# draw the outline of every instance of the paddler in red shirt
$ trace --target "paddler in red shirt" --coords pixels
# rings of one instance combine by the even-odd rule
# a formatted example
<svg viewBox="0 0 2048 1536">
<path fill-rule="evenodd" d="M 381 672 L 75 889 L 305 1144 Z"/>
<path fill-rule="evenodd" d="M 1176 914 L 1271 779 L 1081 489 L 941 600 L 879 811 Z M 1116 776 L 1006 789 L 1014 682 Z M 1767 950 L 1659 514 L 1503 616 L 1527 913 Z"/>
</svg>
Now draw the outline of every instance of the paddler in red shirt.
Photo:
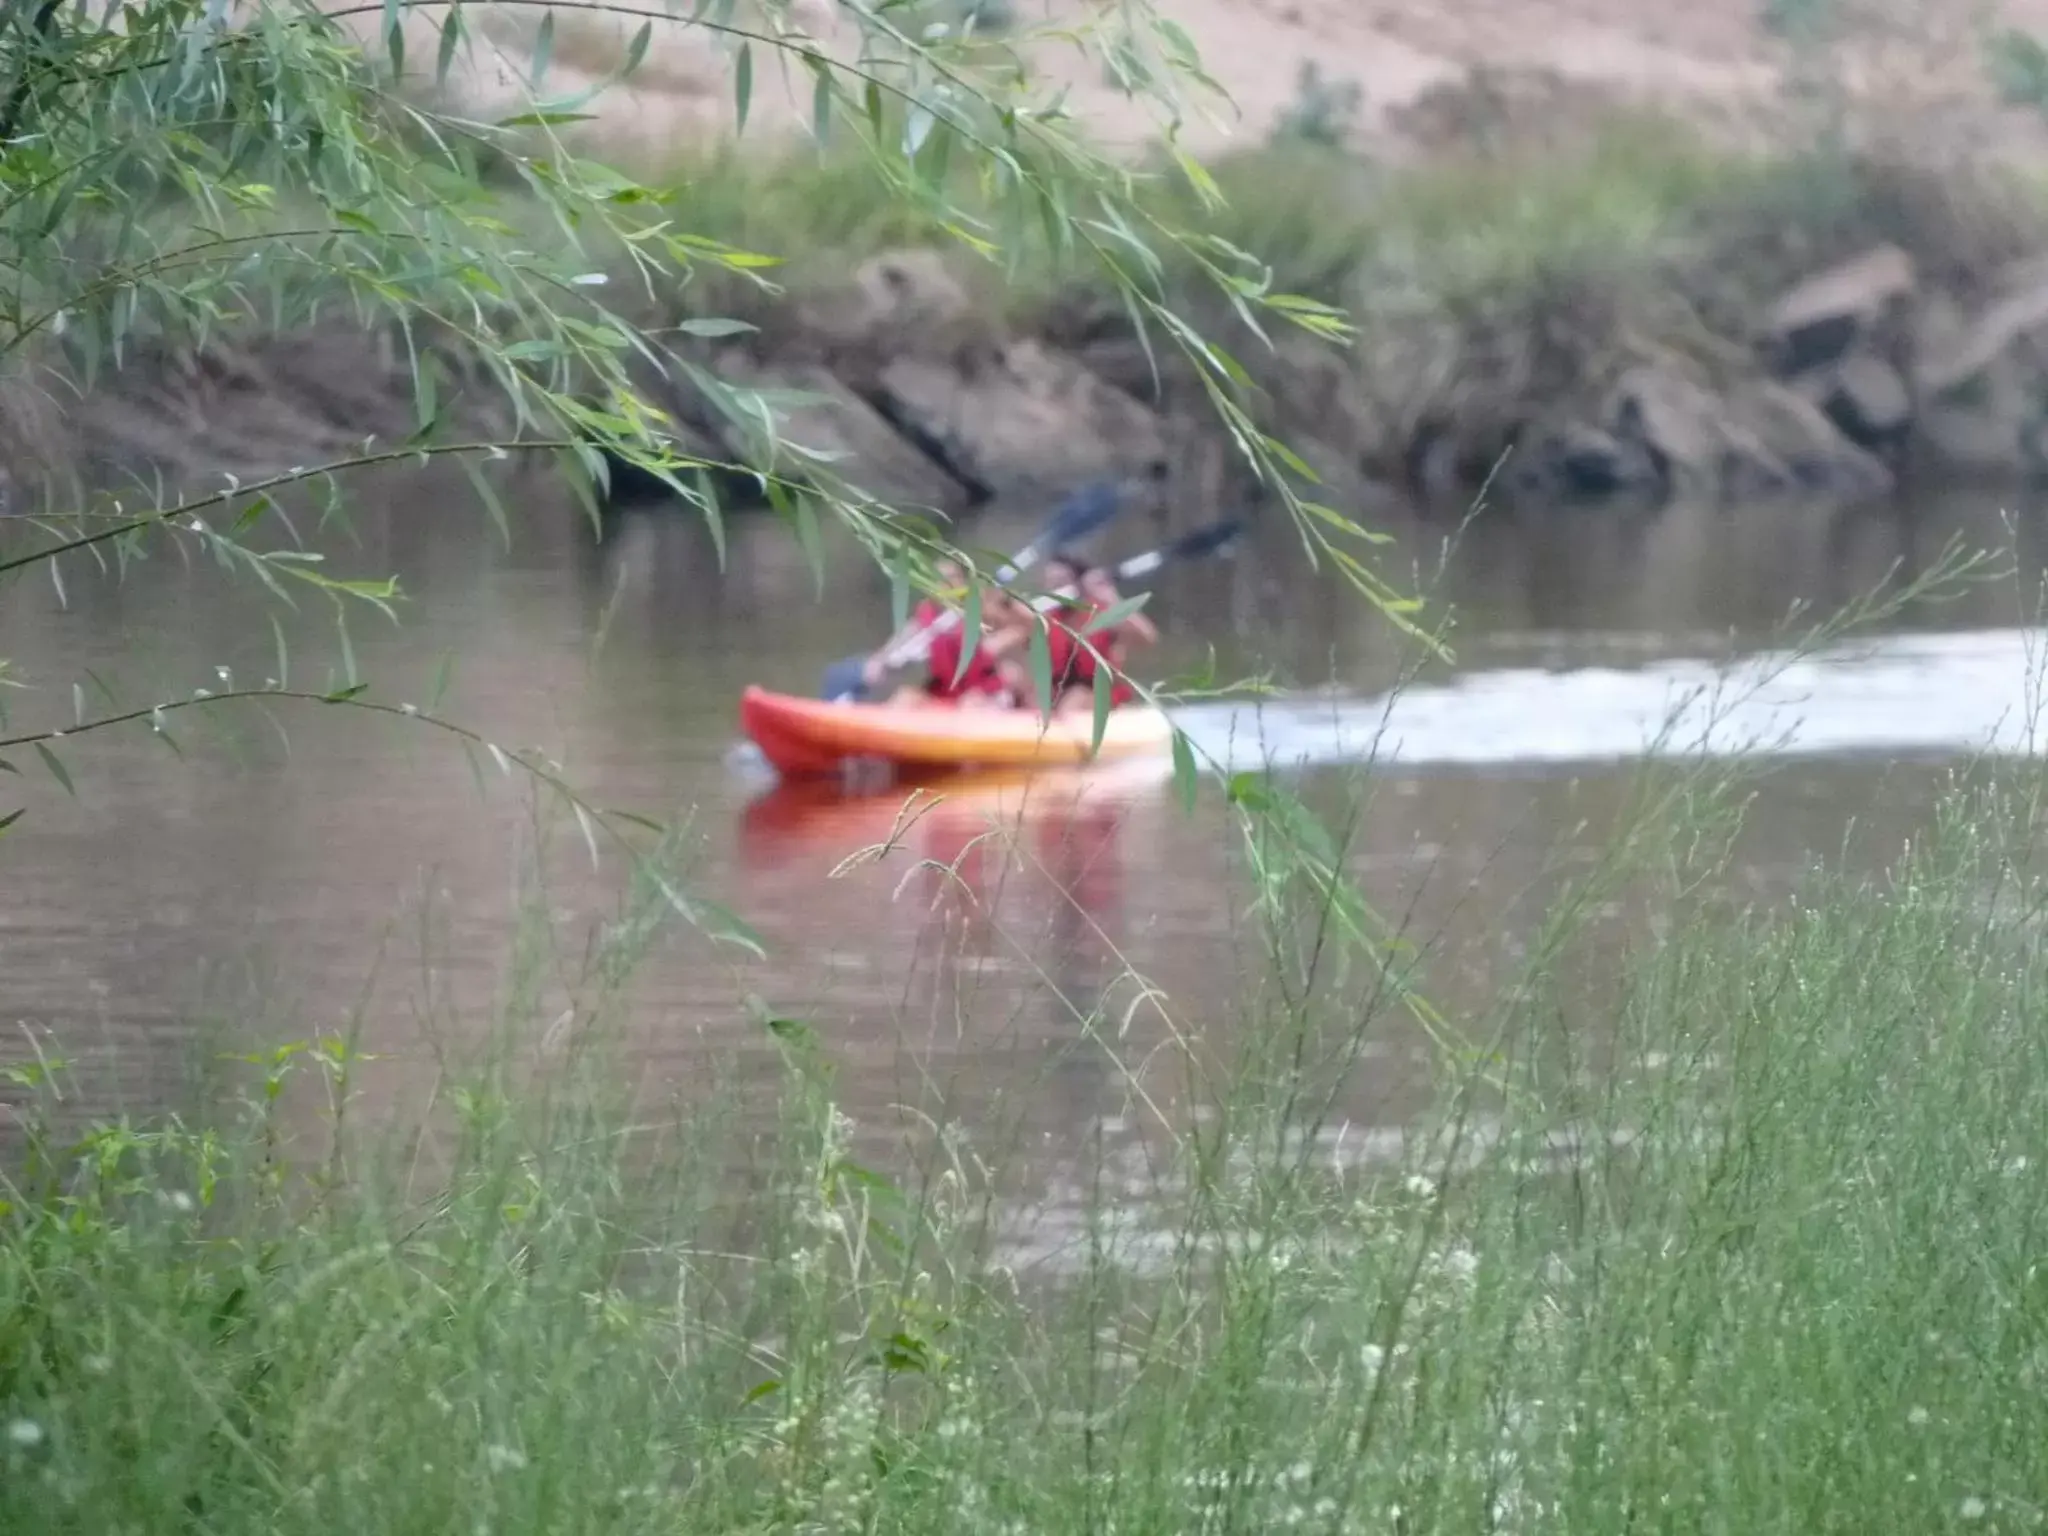
<svg viewBox="0 0 2048 1536">
<path fill-rule="evenodd" d="M 1030 686 L 1018 656 L 1025 646 L 1036 614 L 1003 589 L 991 587 L 983 589 L 981 634 L 963 674 L 960 665 L 967 638 L 964 623 L 953 625 L 934 637 L 928 657 L 929 674 L 922 690 L 927 699 L 964 708 L 1010 708 L 1029 700 Z"/>
<path fill-rule="evenodd" d="M 1131 646 L 1156 644 L 1159 630 L 1143 612 L 1133 612 L 1114 623 L 1089 631 L 1088 625 L 1122 600 L 1108 567 L 1090 566 L 1080 574 L 1078 599 L 1060 612 L 1055 638 L 1064 642 L 1065 655 L 1056 649 L 1054 675 L 1058 682 L 1058 708 L 1071 712 L 1093 712 L 1095 674 L 1102 663 L 1108 664 L 1112 680 L 1111 705 L 1117 708 L 1138 698 L 1126 671 Z"/>
<path fill-rule="evenodd" d="M 889 669 L 886 659 L 890 652 L 938 622 L 948 609 L 937 597 L 926 596 L 916 604 L 905 624 L 880 647 L 867 658 L 862 674 L 870 694 Z M 963 568 L 955 561 L 945 559 L 936 562 L 935 571 L 940 587 L 948 591 L 957 591 L 965 587 L 966 577 Z M 896 704 L 915 702 L 924 697 L 925 691 L 921 682 L 898 689 L 889 702 Z"/>
<path fill-rule="evenodd" d="M 1076 635 L 1086 618 L 1078 588 L 1085 562 L 1068 553 L 1054 553 L 1042 565 L 1039 585 L 1045 595 L 1060 595 L 1056 604 L 1035 614 L 1034 622 L 1046 628 L 1053 695 L 1056 703 L 1075 679 Z"/>
</svg>

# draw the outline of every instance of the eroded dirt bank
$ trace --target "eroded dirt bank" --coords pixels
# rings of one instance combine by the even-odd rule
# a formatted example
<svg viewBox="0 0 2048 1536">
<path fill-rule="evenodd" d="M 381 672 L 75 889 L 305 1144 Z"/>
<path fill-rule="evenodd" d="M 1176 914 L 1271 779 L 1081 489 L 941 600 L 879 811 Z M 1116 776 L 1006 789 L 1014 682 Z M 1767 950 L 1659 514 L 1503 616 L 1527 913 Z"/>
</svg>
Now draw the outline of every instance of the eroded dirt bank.
<svg viewBox="0 0 2048 1536">
<path fill-rule="evenodd" d="M 1750 14 L 1617 0 L 1501 0 L 1451 11 L 1416 0 L 1360 8 L 1325 0 L 1174 0 L 1163 8 L 1192 33 L 1243 110 L 1197 144 L 1237 167 L 1238 235 L 1291 285 L 1346 306 L 1360 330 L 1348 351 L 1297 336 L 1265 350 L 1197 292 L 1188 302 L 1258 378 L 1257 412 L 1324 476 L 1323 497 L 1356 510 L 1393 497 L 1457 503 L 1486 485 L 1497 500 L 1882 495 L 1911 473 L 2029 476 L 2048 464 L 2048 203 L 2037 190 L 2048 147 L 2042 112 L 1997 95 L 1999 29 L 2048 24 L 2048 1 L 1972 10 L 1871 0 L 1787 0 Z M 818 402 L 781 411 L 784 435 L 845 453 L 849 472 L 876 494 L 957 512 L 989 498 L 1040 498 L 1163 457 L 1199 496 L 1237 495 L 1235 459 L 1172 353 L 1145 351 L 1118 307 L 1084 286 L 1010 303 L 954 251 L 913 247 L 843 252 L 837 280 L 807 282 L 748 345 L 699 349 L 698 358 L 731 384 L 808 391 Z M 190 482 L 304 464 L 412 427 L 403 355 L 386 340 L 329 330 L 132 365 L 76 405 L 26 399 L 9 413 L 18 506 L 34 469 L 82 463 L 97 481 L 137 474 Z M 728 104 L 720 54 L 686 39 L 654 51 L 647 80 L 599 114 L 625 155 L 648 123 L 709 135 Z M 714 458 L 758 461 L 761 445 L 685 390 L 652 378 L 689 445 Z M 1114 92 L 1076 77 L 1083 112 L 1111 140 L 1142 136 Z M 601 72 L 608 33 L 560 33 L 558 67 Z M 505 73 L 477 68 L 467 89 L 485 100 Z M 508 22 L 496 42 L 516 64 L 525 36 Z M 1323 83 L 1305 90 L 1298 66 L 1310 58 Z M 777 132 L 770 91 L 756 117 Z"/>
</svg>

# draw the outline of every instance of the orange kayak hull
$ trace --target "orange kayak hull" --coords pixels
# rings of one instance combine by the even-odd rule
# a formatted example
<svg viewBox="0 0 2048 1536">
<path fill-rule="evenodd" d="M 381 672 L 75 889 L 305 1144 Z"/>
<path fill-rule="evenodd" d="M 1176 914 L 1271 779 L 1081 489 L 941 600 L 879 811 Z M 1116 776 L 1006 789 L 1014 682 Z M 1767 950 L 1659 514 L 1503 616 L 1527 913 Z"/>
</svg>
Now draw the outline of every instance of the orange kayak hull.
<svg viewBox="0 0 2048 1536">
<path fill-rule="evenodd" d="M 1069 766 L 1161 754 L 1171 749 L 1171 727 L 1164 714 L 1146 705 L 1112 710 L 1098 751 L 1091 752 L 1093 721 L 1089 714 L 1045 720 L 1028 710 L 962 709 L 942 704 L 899 705 L 827 702 L 748 687 L 741 700 L 742 730 L 785 778 L 837 774 L 850 762 L 882 760 L 909 774 L 953 773 L 978 768 L 1029 768 Z"/>
</svg>

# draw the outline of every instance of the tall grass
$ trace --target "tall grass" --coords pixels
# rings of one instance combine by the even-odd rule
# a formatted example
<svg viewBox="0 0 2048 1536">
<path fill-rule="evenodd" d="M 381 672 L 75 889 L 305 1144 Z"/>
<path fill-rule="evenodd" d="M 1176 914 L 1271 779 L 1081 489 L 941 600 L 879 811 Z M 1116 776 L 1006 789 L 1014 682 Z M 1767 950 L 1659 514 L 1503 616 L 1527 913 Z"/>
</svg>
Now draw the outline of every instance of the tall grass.
<svg viewBox="0 0 2048 1536">
<path fill-rule="evenodd" d="M 1758 282 L 1791 281 L 1815 261 L 1882 237 L 1922 248 L 1940 271 L 1944 242 L 1960 242 L 1959 260 L 1981 260 L 1988 240 L 2010 255 L 2043 228 L 2041 189 L 1986 170 L 1914 163 L 1910 149 L 1852 155 L 1838 145 L 1769 154 L 1729 147 L 1665 117 L 1639 111 L 1592 124 L 1565 143 L 1430 156 L 1411 164 L 1377 163 L 1328 145 L 1288 137 L 1225 154 L 1207 167 L 1225 203 L 1206 209 L 1183 174 L 1163 162 L 1143 168 L 1139 204 L 1172 223 L 1201 229 L 1272 263 L 1277 288 L 1365 306 L 1391 301 L 1508 299 L 1565 279 L 1621 282 L 1777 257 Z M 788 281 L 798 289 L 843 280 L 848 263 L 906 244 L 951 245 L 952 237 L 850 150 L 802 151 L 776 157 L 725 150 L 681 156 L 655 177 L 712 237 L 786 257 Z M 1024 229 L 1024 268 L 1009 286 L 1017 313 L 1072 294 L 1088 273 L 1052 262 Z M 1168 252 L 1163 281 L 1199 288 Z M 954 192 L 972 208 L 975 196 L 962 171 Z"/>
<path fill-rule="evenodd" d="M 1273 263 L 1279 287 L 1339 298 L 1361 270 L 1400 267 L 1458 291 L 1481 290 L 1566 264 L 1616 268 L 1668 251 L 1671 238 L 1692 228 L 1690 214 L 1708 196 L 1759 195 L 1788 178 L 1797 156 L 1778 163 L 1718 151 L 1690 133 L 1650 118 L 1545 159 L 1480 158 L 1378 167 L 1331 146 L 1288 139 L 1224 156 L 1209 168 L 1226 204 L 1206 211 L 1182 174 L 1166 165 L 1150 166 L 1140 202 L 1160 217 L 1200 228 Z M 661 178 L 688 207 L 694 227 L 730 243 L 787 256 L 797 285 L 843 279 L 846 264 L 903 244 L 950 245 L 951 238 L 852 152 L 802 152 L 775 159 L 727 150 L 679 160 Z M 1029 248 L 1017 303 L 1028 307 L 1088 278 L 1086 272 L 1052 265 L 1045 251 Z M 1168 283 L 1192 279 L 1191 271 L 1164 274 Z M 955 189 L 972 204 L 972 188 Z"/>
<path fill-rule="evenodd" d="M 1702 768 L 1645 775 L 1608 856 L 1557 893 L 1527 967 L 1485 1012 L 1447 1020 L 1427 1005 L 1428 952 L 1382 934 L 1343 877 L 1355 814 L 1321 824 L 1263 777 L 1229 786 L 1244 832 L 1239 1045 L 1177 1014 L 1141 1063 L 1118 1014 L 1083 1011 L 1074 1028 L 1127 1077 L 1143 1146 L 1065 1148 L 1081 1203 L 1059 1243 L 1018 1241 L 1028 1218 L 972 1127 L 943 1127 L 898 1162 L 871 1167 L 835 1097 L 829 1044 L 799 1021 L 759 1017 L 782 1062 L 778 1089 L 741 1118 L 727 1093 L 659 1115 L 618 1088 L 602 1025 L 659 922 L 644 890 L 615 919 L 566 1018 L 530 984 L 508 988 L 517 1050 L 449 1069 L 420 1138 L 350 1117 L 357 1056 L 344 1039 L 259 1056 L 237 1108 L 188 1119 L 31 1134 L 0 1215 L 0 1529 L 15 1531 L 1778 1531 L 2032 1528 L 2048 1484 L 2048 1200 L 2039 782 L 2024 770 L 1958 776 L 1930 830 L 1868 880 L 1818 872 L 1791 906 L 1747 910 L 1715 894 L 1741 814 L 1741 775 Z M 1347 1123 L 1344 1109 L 1373 1041 L 1421 1023 L 1439 1043 L 1441 1099 L 1397 1137 Z M 1599 908 L 1620 898 L 1668 918 L 1668 935 L 1589 988 L 1580 955 Z M 285 1134 L 300 1081 L 331 1109 L 316 1146 Z M 15 1071 L 28 1107 L 47 1069 Z"/>
</svg>

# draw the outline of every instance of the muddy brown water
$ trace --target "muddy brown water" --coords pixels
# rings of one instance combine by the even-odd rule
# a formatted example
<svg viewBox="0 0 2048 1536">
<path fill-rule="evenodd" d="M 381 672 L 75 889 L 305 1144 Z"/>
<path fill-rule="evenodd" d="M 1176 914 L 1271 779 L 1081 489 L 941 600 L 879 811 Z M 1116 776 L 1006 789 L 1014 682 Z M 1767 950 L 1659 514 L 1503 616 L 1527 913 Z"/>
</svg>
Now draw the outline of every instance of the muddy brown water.
<svg viewBox="0 0 2048 1536">
<path fill-rule="evenodd" d="M 1151 1048 L 1177 1033 L 1225 1049 L 1255 1015 L 1244 1003 L 1256 962 L 1239 839 L 1213 789 L 1186 813 L 1159 769 L 965 793 L 927 814 L 884 855 L 843 868 L 850 854 L 889 839 L 898 799 L 838 804 L 772 785 L 737 746 L 736 702 L 745 683 L 808 691 L 825 664 L 887 628 L 886 588 L 835 546 L 823 597 L 794 538 L 767 518 L 732 523 L 725 572 L 701 526 L 659 510 L 623 518 L 602 547 L 544 491 L 529 493 L 509 551 L 458 487 L 412 483 L 362 498 L 352 537 L 322 536 L 336 572 L 402 575 L 405 622 L 354 612 L 347 633 L 361 675 L 386 699 L 424 701 L 452 656 L 444 712 L 503 744 L 543 746 L 596 802 L 691 819 L 687 888 L 725 903 L 759 931 L 766 959 L 676 933 L 658 940 L 630 984 L 619 1043 L 644 1090 L 700 1096 L 720 1072 L 766 1081 L 777 1058 L 757 1009 L 809 1021 L 839 1064 L 838 1094 L 857 1123 L 890 1126 L 911 1103 L 1057 1157 L 1182 1102 L 1179 1072 Z M 1646 747 L 1678 712 L 1666 749 L 1754 747 L 1767 762 L 1733 877 L 1745 893 L 1781 893 L 1858 829 L 1853 858 L 1878 859 L 1920 828 L 1954 763 L 1983 744 L 2024 745 L 2044 515 L 1991 493 L 1848 515 L 1781 508 L 1503 519 L 1469 529 L 1436 578 L 1445 525 L 1405 525 L 1384 554 L 1390 571 L 1420 573 L 1458 613 L 1455 663 L 1430 665 L 1387 700 L 1412 653 L 1352 596 L 1307 574 L 1288 530 L 1265 527 L 1233 560 L 1167 574 L 1156 597 L 1170 662 L 1192 666 L 1212 643 L 1225 674 L 1259 664 L 1314 692 L 1254 707 L 1191 706 L 1183 718 L 1201 747 L 1236 766 L 1276 763 L 1327 808 L 1365 781 L 1372 795 L 1349 859 L 1369 894 L 1426 952 L 1430 988 L 1452 1013 L 1477 1007 L 1519 961 L 1555 877 L 1591 860 Z M 82 1111 L 142 1113 L 181 1101 L 198 1061 L 227 1039 L 280 1041 L 353 1026 L 384 1061 L 366 1083 L 372 1109 L 426 1096 L 442 1052 L 501 1023 L 536 1044 L 566 1009 L 592 923 L 610 915 L 611 854 L 594 877 L 572 827 L 551 837 L 542 892 L 551 934 L 513 922 L 536 828 L 533 795 L 417 724 L 304 705 L 177 717 L 178 756 L 144 724 L 61 744 L 75 798 L 19 751 L 0 804 L 28 812 L 0 847 L 0 1054 L 49 1049 L 81 1063 Z M 174 698 L 278 675 L 277 647 L 260 594 L 167 551 L 115 582 L 78 560 L 0 592 L 0 650 L 17 678 L 6 732 L 71 722 L 76 700 Z M 1914 610 L 1852 646 L 1765 675 L 1744 673 L 1797 601 L 1827 609 L 1932 560 L 1949 538 L 2016 556 L 2019 576 Z M 1427 1083 L 1427 1047 L 1392 1021 L 1376 1034 L 1345 1106 L 1360 1126 L 1398 1124 Z M 332 619 L 316 599 L 286 618 L 291 683 L 323 687 L 341 662 Z M 1031 516 L 988 513 L 972 530 L 990 546 L 1023 541 Z M 1613 962 L 1655 915 L 1602 941 Z M 1719 713 L 1703 731 L 1697 689 L 1718 686 Z M 1143 546 L 1146 529 L 1115 532 L 1117 551 Z"/>
</svg>

